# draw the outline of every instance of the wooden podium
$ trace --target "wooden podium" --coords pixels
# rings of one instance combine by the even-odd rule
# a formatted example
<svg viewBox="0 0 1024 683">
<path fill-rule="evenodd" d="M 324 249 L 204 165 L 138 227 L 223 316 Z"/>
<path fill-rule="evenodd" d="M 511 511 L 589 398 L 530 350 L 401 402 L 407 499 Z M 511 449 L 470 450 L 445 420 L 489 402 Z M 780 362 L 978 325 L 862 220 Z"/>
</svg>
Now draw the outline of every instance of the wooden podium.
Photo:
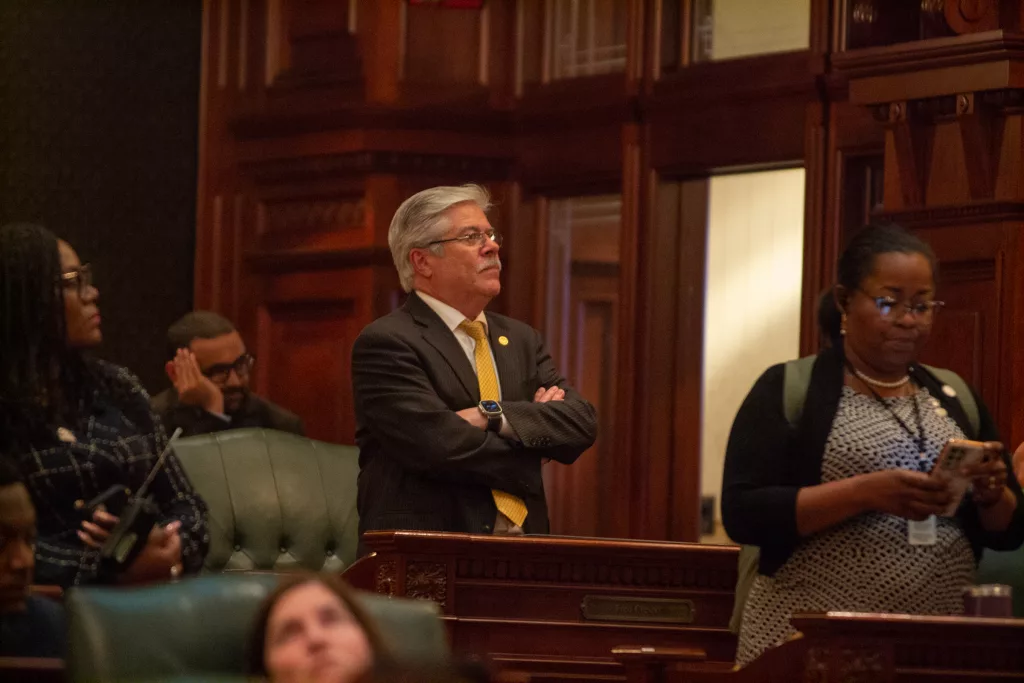
<svg viewBox="0 0 1024 683">
<path fill-rule="evenodd" d="M 953 617 L 927 617 L 881 614 L 828 613 L 794 616 L 793 623 L 802 635 L 764 654 L 741 671 L 726 671 L 701 663 L 703 652 L 681 648 L 635 647 L 618 648 L 614 654 L 626 666 L 628 683 L 846 683 L 964 683 L 976 681 L 1024 681 L 1024 620 Z"/>
<path fill-rule="evenodd" d="M 609 539 L 544 536 L 503 537 L 408 531 L 368 532 L 362 540 L 372 553 L 358 561 L 344 575 L 354 586 L 384 594 L 433 600 L 441 606 L 455 654 L 486 654 L 506 668 L 530 674 L 533 681 L 577 679 L 624 680 L 625 671 L 612 655 L 613 648 L 632 643 L 700 649 L 713 669 L 731 668 L 735 652 L 735 638 L 727 629 L 733 603 L 738 553 L 738 547 Z"/>
</svg>

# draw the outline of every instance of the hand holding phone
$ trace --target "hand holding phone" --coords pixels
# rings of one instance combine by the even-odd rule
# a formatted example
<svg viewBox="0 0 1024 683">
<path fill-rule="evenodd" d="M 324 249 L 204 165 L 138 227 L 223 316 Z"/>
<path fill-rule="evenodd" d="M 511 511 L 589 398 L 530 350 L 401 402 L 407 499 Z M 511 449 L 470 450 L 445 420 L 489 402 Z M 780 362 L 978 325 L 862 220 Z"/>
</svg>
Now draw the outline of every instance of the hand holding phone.
<svg viewBox="0 0 1024 683">
<path fill-rule="evenodd" d="M 986 455 L 979 463 L 964 467 L 964 473 L 971 481 L 971 496 L 974 503 L 981 509 L 990 507 L 1004 498 L 1006 491 L 1007 478 L 1012 475 L 1003 456 L 1004 452 L 1003 444 L 996 442 L 985 442 Z"/>
<path fill-rule="evenodd" d="M 945 445 L 930 475 L 948 486 L 952 496 L 950 503 L 942 513 L 943 516 L 951 516 L 955 514 L 971 482 L 971 478 L 966 474 L 964 470 L 986 461 L 990 452 L 985 443 L 976 441 L 955 439 L 951 439 Z"/>
</svg>

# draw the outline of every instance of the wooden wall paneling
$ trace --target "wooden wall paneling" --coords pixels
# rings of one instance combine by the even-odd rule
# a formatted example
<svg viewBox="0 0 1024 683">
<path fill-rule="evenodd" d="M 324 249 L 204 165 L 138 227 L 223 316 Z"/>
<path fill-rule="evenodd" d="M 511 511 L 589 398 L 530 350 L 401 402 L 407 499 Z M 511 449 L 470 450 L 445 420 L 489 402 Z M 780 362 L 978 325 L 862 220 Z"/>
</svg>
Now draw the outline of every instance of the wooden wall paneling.
<svg viewBox="0 0 1024 683">
<path fill-rule="evenodd" d="M 626 92 L 632 96 L 639 94 L 649 80 L 653 70 L 652 61 L 656 53 L 647 45 L 657 45 L 658 35 L 658 27 L 650 11 L 650 0 L 627 0 L 626 45 Z M 606 21 L 614 21 L 613 17 L 607 16 Z M 619 0 L 611 0 L 607 4 L 611 4 Z"/>
<path fill-rule="evenodd" d="M 317 252 L 372 247 L 374 231 L 367 208 L 365 183 L 360 179 L 337 180 L 325 179 L 317 181 L 294 183 L 264 189 L 256 199 L 254 228 L 245 241 L 253 252 Z"/>
<path fill-rule="evenodd" d="M 652 165 L 661 172 L 677 177 L 699 175 L 718 169 L 741 166 L 765 166 L 802 160 L 804 156 L 806 105 L 818 98 L 808 50 L 767 56 L 695 64 L 676 74 L 665 76 L 654 86 L 654 93 L 640 102 L 652 127 Z"/>
<path fill-rule="evenodd" d="M 623 117 L 586 125 L 559 123 L 525 132 L 518 139 L 519 175 L 525 188 L 547 194 L 586 194 L 606 191 L 620 184 L 622 173 L 622 137 Z"/>
<path fill-rule="evenodd" d="M 886 212 L 880 216 L 911 228 L 932 246 L 939 261 L 938 297 L 947 302 L 947 308 L 939 314 L 923 356 L 924 362 L 956 371 L 979 392 L 1006 438 L 1021 439 L 1024 420 L 1012 407 L 1019 389 L 1022 373 L 1016 362 L 1017 350 L 1011 346 L 1020 324 L 1014 315 L 1019 266 L 1016 253 L 1022 210 L 1018 207 L 1016 220 L 1006 221 L 998 212 L 973 216 L 955 207 L 922 211 Z"/>
<path fill-rule="evenodd" d="M 672 73 L 683 67 L 688 61 L 690 42 L 690 32 L 686 3 L 681 0 L 648 0 L 648 20 L 647 45 L 650 55 L 648 59 L 649 70 L 645 78 L 646 84 L 651 85 L 664 73 Z"/>
<path fill-rule="evenodd" d="M 699 540 L 701 479 L 701 443 L 703 371 L 703 334 L 706 270 L 709 182 L 706 178 L 683 180 L 679 187 L 677 281 L 675 355 L 673 410 L 672 416 L 674 449 L 672 473 L 673 493 L 679 500 L 673 499 L 670 535 L 671 540 Z"/>
<path fill-rule="evenodd" d="M 627 531 L 627 537 L 649 538 L 649 502 L 648 459 L 652 455 L 636 447 L 644 442 L 646 435 L 640 431 L 643 427 L 640 403 L 644 401 L 643 388 L 645 383 L 642 333 L 646 332 L 643 306 L 647 303 L 642 259 L 646 256 L 643 241 L 649 229 L 644 223 L 649 213 L 647 168 L 649 163 L 649 152 L 645 147 L 649 133 L 644 126 L 630 125 L 623 130 L 622 219 L 620 238 L 620 276 L 619 285 L 620 305 L 624 314 L 619 316 L 617 383 L 615 389 L 618 405 L 625 407 L 617 421 L 614 447 L 618 455 L 617 488 L 621 510 L 628 510 L 630 514 L 622 514 L 615 520 L 617 528 Z"/>
<path fill-rule="evenodd" d="M 803 258 L 803 300 L 801 313 L 800 356 L 814 353 L 820 344 L 817 321 L 817 303 L 820 291 L 830 284 L 828 274 L 823 262 L 827 252 L 828 232 L 826 191 L 829 161 L 827 136 L 828 104 L 813 101 L 807 105 L 804 167 L 805 171 L 805 201 Z"/>
<path fill-rule="evenodd" d="M 1014 323 L 1005 316 L 1006 230 L 998 223 L 985 225 L 966 225 L 920 229 L 919 234 L 931 244 L 939 260 L 939 295 L 948 305 L 937 318 L 923 358 L 925 362 L 954 370 L 979 391 L 997 421 L 1005 429 L 1014 419 L 1007 404 L 1014 374 L 1006 356 L 1012 353 L 1006 342 Z M 967 246 L 962 242 L 969 231 L 971 244 Z"/>
<path fill-rule="evenodd" d="M 811 56 L 810 70 L 816 74 L 824 74 L 827 68 L 827 55 L 832 51 L 834 26 L 832 8 L 833 0 L 810 0 L 810 20 L 808 48 Z"/>
<path fill-rule="evenodd" d="M 999 422 L 1004 443 L 1011 449 L 1024 442 L 1024 223 L 1018 221 L 1005 224 L 1007 235 L 1007 257 L 1004 262 L 1004 305 L 1002 315 L 1005 322 L 1002 332 L 1004 355 L 1002 360 L 1004 369 L 999 378 L 1005 387 L 1003 408 L 1005 417 Z M 1007 378 L 1006 365 L 1015 371 Z"/>
<path fill-rule="evenodd" d="M 263 276 L 260 291 L 256 352 L 261 361 L 255 389 L 303 417 L 308 435 L 317 439 L 338 443 L 354 443 L 355 424 L 353 411 L 350 361 L 352 346 L 359 333 L 374 317 L 372 292 L 374 288 L 372 267 L 330 271 L 274 273 Z"/>
<path fill-rule="evenodd" d="M 410 83 L 429 84 L 484 84 L 489 73 L 487 58 L 488 47 L 485 37 L 485 29 L 490 29 L 483 9 L 448 10 L 440 9 L 427 5 L 405 5 L 403 65 L 402 70 L 403 80 Z"/>
<path fill-rule="evenodd" d="M 349 3 L 354 0 L 287 0 L 290 10 L 287 15 L 286 39 L 288 43 L 289 63 L 280 78 L 293 82 L 312 85 L 323 85 L 345 80 L 359 79 L 361 75 L 361 61 L 356 39 L 349 31 Z"/>
<path fill-rule="evenodd" d="M 599 416 L 599 435 L 596 444 L 569 468 L 554 462 L 545 465 L 545 477 L 559 494 L 549 497 L 553 532 L 589 536 L 617 536 L 614 530 L 621 524 L 617 518 L 622 514 L 619 497 L 607 495 L 621 483 L 615 476 L 615 417 L 618 413 L 615 392 L 615 374 L 618 352 L 615 342 L 620 308 L 618 304 L 617 267 L 604 264 L 589 264 L 574 259 L 571 266 L 568 309 L 564 315 L 569 323 L 565 373 L 573 378 L 572 383 L 595 407 Z"/>
<path fill-rule="evenodd" d="M 868 109 L 841 101 L 828 102 L 824 187 L 817 190 L 822 193 L 824 217 L 819 235 L 807 235 L 805 246 L 805 284 L 801 352 L 812 353 L 817 347 L 817 326 L 816 311 L 810 305 L 810 299 L 835 282 L 835 268 L 838 257 L 850 234 L 870 220 L 872 211 L 881 208 L 881 185 L 884 161 L 884 130 L 872 116 Z M 812 201 L 808 186 L 808 202 Z"/>
<path fill-rule="evenodd" d="M 544 471 L 553 533 L 568 533 L 592 536 L 622 536 L 626 523 L 623 512 L 630 504 L 619 491 L 624 458 L 618 457 L 616 433 L 622 411 L 617 409 L 618 370 L 620 354 L 620 256 L 621 208 L 616 196 L 570 198 L 539 203 L 549 211 L 540 240 L 545 243 L 543 260 L 538 263 L 547 285 L 543 302 L 545 335 L 557 368 L 598 409 L 599 429 L 597 442 L 571 468 L 549 462 Z"/>
<path fill-rule="evenodd" d="M 383 105 L 394 104 L 399 101 L 403 38 L 402 29 L 404 1 L 398 0 L 357 0 L 357 32 L 364 64 L 365 98 L 368 103 Z"/>
<path fill-rule="evenodd" d="M 529 300 L 530 292 L 522 293 L 510 286 L 510 273 L 515 266 L 516 259 L 523 256 L 530 258 L 527 252 L 534 248 L 527 235 L 520 234 L 518 228 L 521 223 L 519 216 L 519 186 L 511 181 L 502 180 L 482 183 L 490 194 L 492 206 L 488 213 L 491 224 L 502 236 L 502 243 L 499 254 L 502 262 L 502 285 L 501 292 L 489 306 L 490 310 L 508 315 L 512 304 L 512 300 L 523 297 Z M 518 240 L 524 240 L 523 249 L 517 249 Z"/>
<path fill-rule="evenodd" d="M 489 105 L 492 109 L 503 110 L 511 110 L 514 106 L 517 93 L 517 74 L 521 48 L 516 48 L 519 37 L 517 22 L 520 3 L 514 0 L 485 4 L 484 17 L 486 23 L 485 40 L 485 76 L 484 83 L 489 87 L 490 93 Z"/>
<path fill-rule="evenodd" d="M 544 198 L 527 196 L 519 183 L 513 183 L 509 190 L 508 198 L 514 218 L 511 224 L 503 226 L 503 232 L 507 233 L 506 242 L 502 247 L 507 264 L 503 271 L 503 289 L 513 293 L 508 300 L 507 315 L 532 325 L 535 329 L 543 330 L 544 294 L 546 290 L 546 270 L 543 265 L 547 257 L 547 244 L 544 238 L 547 234 L 547 203 Z"/>
<path fill-rule="evenodd" d="M 221 48 L 218 34 L 220 5 L 228 0 L 209 0 L 205 6 L 203 15 L 199 115 L 199 146 L 198 153 L 196 254 L 194 268 L 194 303 L 197 308 L 211 308 L 214 286 L 212 250 L 214 242 L 212 238 L 214 222 L 219 220 L 217 206 L 219 190 L 219 175 L 215 170 L 222 162 L 223 154 L 219 145 L 221 134 L 216 125 L 222 117 L 219 110 L 222 99 L 217 77 L 217 63 Z"/>
</svg>

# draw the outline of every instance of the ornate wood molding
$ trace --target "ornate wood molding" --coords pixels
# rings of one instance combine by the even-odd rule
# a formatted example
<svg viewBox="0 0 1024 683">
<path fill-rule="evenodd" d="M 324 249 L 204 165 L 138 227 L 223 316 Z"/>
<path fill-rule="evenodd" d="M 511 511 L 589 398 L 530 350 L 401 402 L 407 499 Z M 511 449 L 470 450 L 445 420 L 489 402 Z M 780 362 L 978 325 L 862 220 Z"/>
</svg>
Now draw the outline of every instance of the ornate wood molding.
<svg viewBox="0 0 1024 683">
<path fill-rule="evenodd" d="M 853 78 L 910 72 L 915 70 L 972 65 L 984 62 L 1012 61 L 1019 62 L 1024 59 L 1024 37 L 999 31 L 969 36 L 961 36 L 923 41 L 916 41 L 881 47 L 866 48 L 834 53 L 831 58 L 834 70 Z"/>
<path fill-rule="evenodd" d="M 472 560 L 460 560 L 456 566 L 456 577 L 460 579 L 513 579 L 517 581 L 577 585 L 639 586 L 657 588 L 695 588 L 713 590 L 733 590 L 735 583 L 735 576 L 729 572 L 716 570 L 669 566 L 634 566 L 622 563 L 577 562 L 569 563 L 534 560 L 503 559 Z"/>
<path fill-rule="evenodd" d="M 377 593 L 393 597 L 397 594 L 397 566 L 395 561 L 386 561 L 380 563 L 377 568 L 375 579 L 374 588 Z"/>
<path fill-rule="evenodd" d="M 266 273 L 290 271 L 317 270 L 364 266 L 389 266 L 393 263 L 390 251 L 385 247 L 361 247 L 353 249 L 341 250 L 336 249 L 324 250 L 298 249 L 288 250 L 250 251 L 243 257 L 247 268 L 252 272 Z"/>
<path fill-rule="evenodd" d="M 990 201 L 957 206 L 939 207 L 882 212 L 875 214 L 875 218 L 881 221 L 895 222 L 907 227 L 936 227 L 940 226 L 1024 220 L 1024 202 Z"/>
<path fill-rule="evenodd" d="M 834 75 L 848 78 L 850 103 L 858 104 L 874 104 L 899 100 L 920 99 L 966 92 L 979 92 L 1018 87 L 1024 78 L 1024 36 L 998 31 L 905 43 L 890 46 L 847 51 L 833 54 Z"/>
<path fill-rule="evenodd" d="M 258 184 L 277 184 L 285 181 L 345 177 L 356 177 L 361 178 L 370 173 L 449 175 L 484 180 L 500 180 L 508 178 L 513 164 L 512 159 L 430 154 L 377 150 L 368 150 L 350 153 L 279 159 L 247 163 L 240 166 L 242 174 L 251 178 Z"/>
<path fill-rule="evenodd" d="M 258 225 L 257 232 L 261 234 L 278 232 L 295 233 L 307 233 L 333 229 L 342 229 L 362 226 L 366 217 L 366 203 L 363 197 L 332 198 L 287 198 L 260 202 L 258 209 Z"/>
<path fill-rule="evenodd" d="M 431 600 L 445 608 L 447 597 L 447 567 L 444 563 L 422 562 L 409 562 L 406 571 L 406 584 L 405 597 Z"/>
</svg>

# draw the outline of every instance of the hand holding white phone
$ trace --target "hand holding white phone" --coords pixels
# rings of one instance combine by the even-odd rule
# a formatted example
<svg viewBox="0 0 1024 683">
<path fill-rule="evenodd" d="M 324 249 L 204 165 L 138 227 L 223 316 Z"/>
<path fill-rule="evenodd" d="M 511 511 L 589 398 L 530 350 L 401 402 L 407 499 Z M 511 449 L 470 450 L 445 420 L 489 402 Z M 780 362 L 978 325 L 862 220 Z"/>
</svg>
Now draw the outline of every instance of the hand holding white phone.
<svg viewBox="0 0 1024 683">
<path fill-rule="evenodd" d="M 951 439 L 947 442 L 930 475 L 947 483 L 953 496 L 948 507 L 942 512 L 942 516 L 951 516 L 955 514 L 971 482 L 970 478 L 963 473 L 965 467 L 982 462 L 988 456 L 984 443 L 970 440 Z"/>
</svg>

